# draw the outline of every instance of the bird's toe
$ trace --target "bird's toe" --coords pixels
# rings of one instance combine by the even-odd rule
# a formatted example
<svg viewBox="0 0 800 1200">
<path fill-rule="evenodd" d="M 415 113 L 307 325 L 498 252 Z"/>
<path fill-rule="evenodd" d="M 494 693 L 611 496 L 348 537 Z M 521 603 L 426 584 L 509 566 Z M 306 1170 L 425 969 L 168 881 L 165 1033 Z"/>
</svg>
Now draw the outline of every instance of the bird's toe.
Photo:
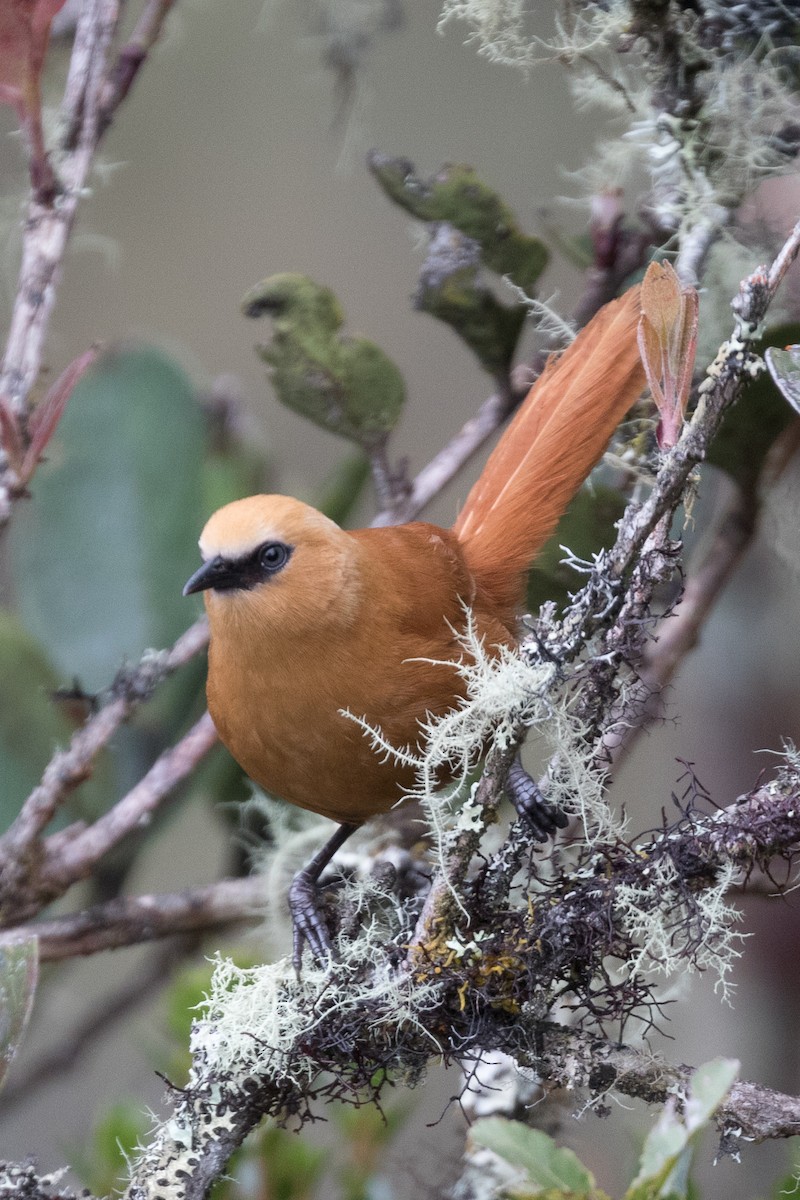
<svg viewBox="0 0 800 1200">
<path fill-rule="evenodd" d="M 512 765 L 507 778 L 507 792 L 518 814 L 526 823 L 531 833 L 537 841 L 545 841 L 554 835 L 557 829 L 566 827 L 569 819 L 563 810 L 547 801 L 535 781 L 524 768 L 517 758 Z"/>
<path fill-rule="evenodd" d="M 308 945 L 314 959 L 322 964 L 332 958 L 333 950 L 329 932 L 321 912 L 316 882 L 302 869 L 293 879 L 288 895 L 288 902 L 293 924 L 293 961 L 296 972 L 300 972 L 304 947 Z"/>
</svg>

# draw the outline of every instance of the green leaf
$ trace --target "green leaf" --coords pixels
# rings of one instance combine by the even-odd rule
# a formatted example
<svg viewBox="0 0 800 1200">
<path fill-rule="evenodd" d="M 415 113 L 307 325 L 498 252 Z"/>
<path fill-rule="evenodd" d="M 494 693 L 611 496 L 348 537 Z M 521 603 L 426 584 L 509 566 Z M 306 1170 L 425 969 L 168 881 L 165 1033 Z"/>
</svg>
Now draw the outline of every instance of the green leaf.
<svg viewBox="0 0 800 1200">
<path fill-rule="evenodd" d="M 684 1177 L 689 1164 L 685 1161 L 689 1156 L 689 1132 L 672 1105 L 667 1105 L 648 1134 L 641 1155 L 639 1172 L 625 1196 L 625 1200 L 649 1200 L 672 1194 L 682 1196 L 686 1192 L 673 1189 L 671 1177 L 676 1173 Z"/>
<path fill-rule="evenodd" d="M 730 1091 L 738 1075 L 740 1064 L 737 1060 L 719 1058 L 708 1062 L 697 1068 L 692 1077 L 690 1092 L 685 1107 L 684 1119 L 688 1129 L 692 1134 L 706 1126 Z"/>
<path fill-rule="evenodd" d="M 527 316 L 526 309 L 520 304 L 509 306 L 498 301 L 491 291 L 480 285 L 476 265 L 450 270 L 444 269 L 425 273 L 415 296 L 415 306 L 450 325 L 476 356 L 484 369 L 494 376 L 501 376 L 510 369 L 521 331 Z"/>
<path fill-rule="evenodd" d="M 800 412 L 800 345 L 788 345 L 786 349 L 781 349 L 771 346 L 766 349 L 765 360 L 773 381 L 787 402 L 796 412 Z"/>
<path fill-rule="evenodd" d="M 482 267 L 506 278 L 526 293 L 531 293 L 548 260 L 548 250 L 540 239 L 523 234 L 511 209 L 467 164 L 447 164 L 428 180 L 416 176 L 411 162 L 372 151 L 368 157 L 369 168 L 386 195 L 416 219 L 430 223 L 431 239 L 414 306 L 449 324 L 477 357 L 482 367 L 494 376 L 503 377 L 510 368 L 527 313 L 523 305 L 502 303 L 481 283 Z"/>
<path fill-rule="evenodd" d="M 511 1164 L 524 1170 L 531 1184 L 541 1192 L 563 1193 L 567 1196 L 589 1196 L 595 1186 L 594 1178 L 571 1150 L 558 1147 L 554 1140 L 540 1130 L 532 1129 L 519 1122 L 500 1117 L 491 1117 L 477 1121 L 470 1129 L 470 1141 L 488 1148 Z"/>
<path fill-rule="evenodd" d="M 499 275 L 507 275 L 526 292 L 531 289 L 546 266 L 549 256 L 546 246 L 539 239 L 523 233 L 513 212 L 497 193 L 482 180 L 471 166 L 464 164 L 446 164 L 430 179 L 415 177 L 413 164 L 403 158 L 394 158 L 373 150 L 368 157 L 369 169 L 388 197 L 419 220 L 430 222 L 448 222 L 479 243 L 484 264 Z"/>
<path fill-rule="evenodd" d="M 9 1066 L 21 1043 L 29 1020 L 38 979 L 38 938 L 32 937 L 27 940 L 0 950 L 0 1087 L 4 1082 Z"/>
<path fill-rule="evenodd" d="M 305 276 L 293 272 L 269 277 L 247 293 L 241 305 L 246 316 L 257 318 L 268 314 L 273 321 L 271 342 L 258 348 L 258 353 L 271 369 L 270 377 L 278 399 L 292 410 L 328 430 L 353 441 L 367 451 L 383 443 L 399 419 L 405 400 L 405 384 L 399 369 L 377 345 L 364 338 L 342 335 L 344 315 L 334 293 Z"/>
<path fill-rule="evenodd" d="M 734 1060 L 717 1059 L 701 1066 L 693 1074 L 682 1115 L 677 1113 L 674 1103 L 668 1104 L 647 1137 L 641 1156 L 639 1172 L 625 1196 L 625 1200 L 653 1200 L 670 1197 L 684 1200 L 689 1190 L 689 1171 L 695 1144 L 734 1083 L 740 1064 Z"/>
<path fill-rule="evenodd" d="M 203 420 L 189 381 L 181 369 L 159 350 L 143 347 L 110 352 L 78 384 L 49 448 L 50 461 L 38 471 L 33 498 L 20 512 L 11 532 L 14 582 L 27 629 L 39 639 L 64 677 L 79 676 L 83 685 L 94 690 L 108 684 L 124 658 L 137 659 L 146 648 L 170 645 L 192 617 L 181 595 L 182 584 L 196 567 L 196 542 L 202 514 Z"/>
</svg>

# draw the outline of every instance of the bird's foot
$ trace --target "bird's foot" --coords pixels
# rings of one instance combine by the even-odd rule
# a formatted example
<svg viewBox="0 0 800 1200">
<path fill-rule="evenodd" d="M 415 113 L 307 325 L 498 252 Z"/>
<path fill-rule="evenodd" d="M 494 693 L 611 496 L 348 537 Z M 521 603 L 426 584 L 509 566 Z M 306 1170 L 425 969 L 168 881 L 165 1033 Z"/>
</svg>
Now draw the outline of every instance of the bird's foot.
<svg viewBox="0 0 800 1200">
<path fill-rule="evenodd" d="M 316 880 L 307 869 L 302 869 L 294 876 L 288 892 L 288 902 L 293 924 L 293 962 L 296 973 L 300 973 L 304 947 L 308 944 L 315 961 L 322 963 L 329 961 L 333 956 L 333 949 L 329 932 L 321 913 Z"/>
<path fill-rule="evenodd" d="M 557 829 L 566 827 L 568 823 L 568 816 L 558 807 L 548 803 L 535 781 L 525 769 L 517 756 L 512 764 L 507 777 L 506 790 L 520 818 L 524 820 L 536 841 L 545 841 L 554 835 Z"/>
</svg>

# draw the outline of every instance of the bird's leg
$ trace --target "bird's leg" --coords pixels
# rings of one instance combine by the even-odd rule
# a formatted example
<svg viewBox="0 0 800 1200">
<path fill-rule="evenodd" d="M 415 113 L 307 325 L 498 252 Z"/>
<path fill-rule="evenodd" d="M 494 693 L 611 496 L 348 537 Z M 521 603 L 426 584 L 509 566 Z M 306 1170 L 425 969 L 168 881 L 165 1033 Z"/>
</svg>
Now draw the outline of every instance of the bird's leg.
<svg viewBox="0 0 800 1200">
<path fill-rule="evenodd" d="M 537 784 L 523 766 L 518 754 L 514 759 L 507 775 L 506 790 L 520 818 L 526 822 L 535 840 L 545 841 L 554 834 L 557 828 L 565 828 L 568 823 L 568 817 L 561 809 L 548 803 Z"/>
<path fill-rule="evenodd" d="M 332 836 L 318 851 L 306 866 L 296 873 L 289 888 L 288 902 L 293 924 L 293 961 L 296 972 L 300 971 L 304 944 L 308 943 L 314 957 L 318 960 L 325 960 L 332 952 L 330 936 L 319 909 L 317 890 L 317 883 L 322 872 L 338 850 L 358 827 L 352 824 L 341 824 Z"/>
</svg>

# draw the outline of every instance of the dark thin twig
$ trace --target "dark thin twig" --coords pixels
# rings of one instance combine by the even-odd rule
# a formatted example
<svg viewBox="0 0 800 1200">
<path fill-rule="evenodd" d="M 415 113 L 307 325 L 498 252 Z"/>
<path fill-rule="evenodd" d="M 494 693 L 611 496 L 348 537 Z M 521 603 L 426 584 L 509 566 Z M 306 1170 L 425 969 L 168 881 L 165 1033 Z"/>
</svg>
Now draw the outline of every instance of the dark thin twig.
<svg viewBox="0 0 800 1200">
<path fill-rule="evenodd" d="M 0 948 L 10 946 L 34 936 L 38 939 L 40 961 L 56 961 L 169 937 L 176 934 L 203 931 L 259 918 L 264 908 L 264 880 L 257 875 L 243 879 L 227 879 L 173 893 L 120 897 L 80 912 L 28 923 L 0 932 Z"/>
<path fill-rule="evenodd" d="M 120 51 L 115 64 L 104 87 L 99 106 L 98 137 L 102 137 L 109 126 L 118 107 L 127 96 L 141 68 L 161 34 L 165 20 L 176 0 L 148 0 L 130 37 Z"/>
<path fill-rule="evenodd" d="M 135 829 L 145 825 L 175 787 L 187 777 L 217 741 L 216 730 L 207 711 L 181 740 L 163 753 L 140 781 L 108 812 L 87 828 L 80 822 L 52 835 L 43 843 L 35 836 L 25 857 L 17 857 L 4 846 L 0 848 L 8 856 L 2 864 L 0 893 L 4 925 L 30 918 L 79 880 L 89 875 L 99 859 Z"/>
<path fill-rule="evenodd" d="M 79 879 L 85 878 L 100 859 L 134 830 L 146 826 L 174 788 L 188 776 L 217 742 L 216 730 L 209 713 L 205 712 L 190 730 L 173 746 L 164 751 L 138 783 L 106 813 L 85 829 L 71 827 L 54 835 L 46 841 L 42 873 L 62 892 Z"/>
</svg>

